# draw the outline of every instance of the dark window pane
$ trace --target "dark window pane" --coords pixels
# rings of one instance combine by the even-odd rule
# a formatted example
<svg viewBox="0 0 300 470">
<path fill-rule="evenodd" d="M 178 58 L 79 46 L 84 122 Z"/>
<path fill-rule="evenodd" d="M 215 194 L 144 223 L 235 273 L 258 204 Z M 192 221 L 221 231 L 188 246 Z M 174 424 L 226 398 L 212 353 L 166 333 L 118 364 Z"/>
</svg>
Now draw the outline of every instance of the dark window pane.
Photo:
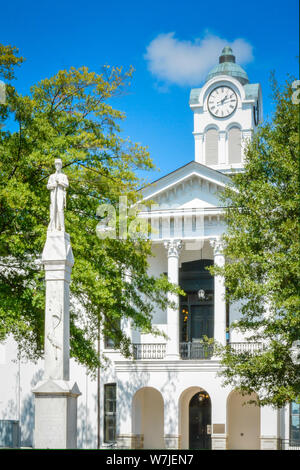
<svg viewBox="0 0 300 470">
<path fill-rule="evenodd" d="M 114 339 L 109 336 L 105 335 L 104 338 L 104 347 L 107 349 L 116 349 L 117 347 L 115 342 Z M 119 320 L 115 320 L 114 324 L 109 324 L 108 328 L 111 333 L 114 333 L 118 334 L 118 330 L 120 329 L 120 318 Z"/>
<path fill-rule="evenodd" d="M 298 404 L 294 402 L 292 402 L 290 408 L 290 444 L 291 446 L 300 444 L 300 404 Z"/>
<path fill-rule="evenodd" d="M 107 415 L 105 417 L 105 442 L 111 442 L 115 441 L 115 432 L 116 428 L 115 424 L 116 424 L 115 416 L 111 416 Z"/>
<path fill-rule="evenodd" d="M 114 340 L 111 338 L 107 336 L 106 335 L 104 340 L 105 346 L 105 348 L 108 349 L 113 349 L 115 346 Z"/>
<path fill-rule="evenodd" d="M 114 442 L 116 438 L 116 384 L 108 384 L 104 386 L 104 442 Z"/>
</svg>

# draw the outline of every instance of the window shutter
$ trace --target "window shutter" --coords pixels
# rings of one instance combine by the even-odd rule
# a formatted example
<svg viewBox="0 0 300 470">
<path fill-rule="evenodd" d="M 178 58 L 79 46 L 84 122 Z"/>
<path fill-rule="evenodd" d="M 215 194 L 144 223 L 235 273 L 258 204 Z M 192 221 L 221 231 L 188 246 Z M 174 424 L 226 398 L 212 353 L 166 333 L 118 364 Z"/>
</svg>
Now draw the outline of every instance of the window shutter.
<svg viewBox="0 0 300 470">
<path fill-rule="evenodd" d="M 241 161 L 241 132 L 239 128 L 238 127 L 234 127 L 229 130 L 228 137 L 228 162 L 233 164 L 234 163 L 240 163 Z"/>
<path fill-rule="evenodd" d="M 214 165 L 218 164 L 218 131 L 214 129 L 209 129 L 206 133 L 206 150 L 205 148 L 206 157 L 205 159 L 206 165 Z"/>
</svg>

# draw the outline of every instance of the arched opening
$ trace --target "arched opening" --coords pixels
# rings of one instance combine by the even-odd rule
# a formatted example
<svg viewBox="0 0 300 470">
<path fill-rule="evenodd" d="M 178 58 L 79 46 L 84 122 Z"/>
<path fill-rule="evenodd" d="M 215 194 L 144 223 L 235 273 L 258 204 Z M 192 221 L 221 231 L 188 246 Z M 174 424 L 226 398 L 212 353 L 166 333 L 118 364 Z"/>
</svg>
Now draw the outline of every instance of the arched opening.
<svg viewBox="0 0 300 470">
<path fill-rule="evenodd" d="M 155 449 L 164 448 L 164 402 L 161 393 L 157 390 L 151 387 L 145 387 L 136 392 L 133 398 L 132 407 L 132 426 L 133 434 L 139 436 L 139 440 L 143 440 L 143 449 Z"/>
<path fill-rule="evenodd" d="M 256 449 L 260 449 L 260 408 L 254 404 L 244 404 L 250 400 L 254 400 L 258 397 L 256 394 L 246 395 L 242 396 L 238 391 L 232 391 L 228 397 L 227 402 L 227 412 L 228 434 L 228 449 L 232 449 L 236 450 L 239 449 L 243 450 L 247 449 L 251 450 Z"/>
<path fill-rule="evenodd" d="M 205 337 L 213 338 L 214 334 L 214 278 L 206 268 L 213 264 L 213 260 L 204 259 L 183 263 L 179 272 L 179 284 L 186 293 L 186 295 L 180 297 L 180 353 L 182 359 L 206 359 L 210 357 L 212 353 L 212 348 L 205 345 L 200 341 Z"/>
<path fill-rule="evenodd" d="M 228 137 L 228 162 L 229 164 L 240 163 L 241 161 L 241 130 L 236 126 L 229 128 Z"/>
<path fill-rule="evenodd" d="M 211 400 L 209 394 L 203 389 L 199 387 L 191 387 L 191 388 L 182 393 L 180 400 L 180 423 L 181 445 L 183 449 L 211 449 Z"/>
<path fill-rule="evenodd" d="M 208 129 L 205 135 L 205 164 L 208 165 L 217 165 L 218 163 L 218 131 L 215 129 Z"/>
<path fill-rule="evenodd" d="M 189 449 L 211 449 L 211 401 L 209 395 L 204 391 L 200 391 L 195 394 L 190 401 L 189 406 Z"/>
</svg>

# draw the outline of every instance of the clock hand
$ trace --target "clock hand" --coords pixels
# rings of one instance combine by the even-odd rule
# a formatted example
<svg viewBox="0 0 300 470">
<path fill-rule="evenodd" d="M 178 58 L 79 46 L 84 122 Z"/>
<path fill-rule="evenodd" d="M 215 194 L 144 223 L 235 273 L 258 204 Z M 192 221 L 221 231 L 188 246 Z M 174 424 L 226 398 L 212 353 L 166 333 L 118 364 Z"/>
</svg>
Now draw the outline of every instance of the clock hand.
<svg viewBox="0 0 300 470">
<path fill-rule="evenodd" d="M 227 99 L 224 103 L 235 101 L 234 99 Z"/>
<path fill-rule="evenodd" d="M 229 102 L 231 102 L 235 100 L 233 99 L 228 99 L 226 100 L 224 99 L 220 101 L 217 103 L 217 105 L 222 104 Z"/>
<path fill-rule="evenodd" d="M 217 105 L 221 103 L 223 104 L 224 100 L 228 97 L 224 96 L 226 97 L 222 98 L 218 103 L 217 101 Z"/>
</svg>

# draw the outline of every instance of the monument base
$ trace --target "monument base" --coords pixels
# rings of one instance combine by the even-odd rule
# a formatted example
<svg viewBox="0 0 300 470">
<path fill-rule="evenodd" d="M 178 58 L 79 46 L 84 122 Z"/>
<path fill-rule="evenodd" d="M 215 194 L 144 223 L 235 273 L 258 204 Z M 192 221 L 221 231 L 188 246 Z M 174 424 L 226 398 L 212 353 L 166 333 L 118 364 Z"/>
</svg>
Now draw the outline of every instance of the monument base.
<svg viewBox="0 0 300 470">
<path fill-rule="evenodd" d="M 60 380 L 47 379 L 41 382 L 34 388 L 33 392 L 35 396 L 35 424 L 34 447 L 46 449 L 75 449 L 77 446 L 77 397 L 81 394 L 76 383 Z"/>
</svg>

